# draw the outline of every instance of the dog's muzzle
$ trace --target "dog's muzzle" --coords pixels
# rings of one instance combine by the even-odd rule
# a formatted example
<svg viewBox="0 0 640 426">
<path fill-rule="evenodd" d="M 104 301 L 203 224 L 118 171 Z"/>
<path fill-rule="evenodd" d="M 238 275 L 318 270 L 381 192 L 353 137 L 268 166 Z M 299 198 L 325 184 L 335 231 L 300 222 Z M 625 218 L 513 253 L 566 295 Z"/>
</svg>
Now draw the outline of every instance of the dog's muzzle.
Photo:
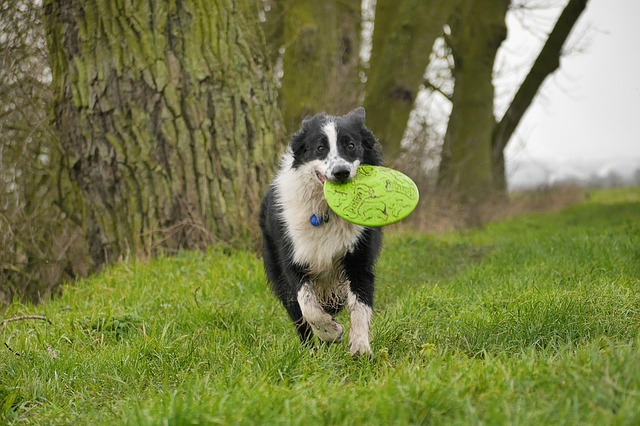
<svg viewBox="0 0 640 426">
<path fill-rule="evenodd" d="M 333 168 L 331 173 L 332 177 L 332 181 L 336 183 L 344 183 L 349 182 L 351 174 L 351 169 L 347 166 L 341 165 Z"/>
</svg>

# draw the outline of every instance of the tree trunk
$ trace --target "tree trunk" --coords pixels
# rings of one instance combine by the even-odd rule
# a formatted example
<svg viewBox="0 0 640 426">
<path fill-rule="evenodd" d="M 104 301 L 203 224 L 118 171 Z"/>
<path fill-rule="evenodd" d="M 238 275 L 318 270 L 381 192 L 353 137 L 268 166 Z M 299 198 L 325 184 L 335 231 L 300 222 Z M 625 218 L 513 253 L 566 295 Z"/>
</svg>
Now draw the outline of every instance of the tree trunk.
<svg viewBox="0 0 640 426">
<path fill-rule="evenodd" d="M 364 105 L 367 112 L 368 125 L 379 139 L 383 147 L 385 160 L 390 161 L 398 157 L 401 151 L 401 143 L 419 86 L 423 82 L 423 78 L 435 40 L 443 33 L 443 27 L 458 2 L 450 0 L 378 0 L 376 4 L 375 20 L 371 55 L 367 77 Z"/>
<path fill-rule="evenodd" d="M 358 105 L 361 88 L 358 75 L 359 57 L 360 1 L 356 0 L 305 1 L 289 0 L 283 6 L 285 10 L 283 15 L 284 37 L 286 51 L 283 60 L 283 78 L 281 92 L 281 102 L 287 130 L 291 132 L 297 130 L 303 117 L 323 111 L 333 114 L 347 113 Z"/>
<path fill-rule="evenodd" d="M 257 24 L 255 5 L 249 1 L 216 0 L 200 1 L 142 0 L 134 3 L 115 0 L 63 1 L 47 0 L 45 4 L 48 44 L 51 58 L 54 96 L 54 114 L 68 162 L 68 169 L 84 200 L 82 215 L 93 258 L 97 264 L 114 261 L 122 257 L 154 254 L 159 251 L 201 247 L 215 240 L 234 242 L 244 241 L 254 233 L 260 195 L 276 164 L 282 133 L 272 77 L 265 58 L 265 42 Z"/>
<path fill-rule="evenodd" d="M 531 104 L 545 79 L 559 68 L 562 49 L 568 37 L 582 13 L 586 7 L 588 0 L 570 0 L 561 14 L 527 76 L 519 88 L 503 117 L 496 127 L 493 133 L 493 173 L 494 185 L 497 191 L 506 192 L 506 183 L 504 153 L 506 146 L 525 113 Z"/>
<path fill-rule="evenodd" d="M 494 61 L 499 46 L 506 37 L 506 30 L 505 18 L 509 0 L 492 0 L 488 2 L 470 2 L 465 4 L 456 19 L 452 20 L 450 44 L 455 64 L 453 71 L 455 82 L 455 88 L 452 99 L 452 109 L 444 142 L 439 173 L 439 187 L 460 197 L 461 201 L 472 205 L 485 199 L 492 190 L 491 144 L 494 125 L 493 107 L 494 91 L 492 79 Z"/>
</svg>

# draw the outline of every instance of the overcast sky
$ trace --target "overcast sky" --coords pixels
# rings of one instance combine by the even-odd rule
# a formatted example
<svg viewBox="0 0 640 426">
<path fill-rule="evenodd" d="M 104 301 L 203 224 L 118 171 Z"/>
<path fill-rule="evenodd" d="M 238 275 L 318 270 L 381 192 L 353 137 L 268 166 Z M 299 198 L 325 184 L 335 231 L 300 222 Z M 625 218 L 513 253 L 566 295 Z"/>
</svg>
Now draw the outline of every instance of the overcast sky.
<svg viewBox="0 0 640 426">
<path fill-rule="evenodd" d="M 519 160 L 607 162 L 622 160 L 640 162 L 640 46 L 640 0 L 590 0 L 569 43 L 583 52 L 574 52 L 561 60 L 561 69 L 546 81 L 535 103 L 526 114 L 507 150 L 507 158 Z M 509 37 L 503 50 L 505 67 L 514 67 L 526 60 L 527 52 L 535 49 L 534 58 L 540 48 L 535 34 L 543 25 L 552 25 L 563 7 L 561 7 L 551 12 L 540 12 L 537 17 L 529 17 L 523 21 L 530 29 L 523 28 L 522 21 L 512 15 L 508 20 Z M 504 77 L 496 81 L 497 86 L 516 85 L 508 79 L 524 77 Z M 527 73 L 525 68 L 519 74 Z"/>
</svg>

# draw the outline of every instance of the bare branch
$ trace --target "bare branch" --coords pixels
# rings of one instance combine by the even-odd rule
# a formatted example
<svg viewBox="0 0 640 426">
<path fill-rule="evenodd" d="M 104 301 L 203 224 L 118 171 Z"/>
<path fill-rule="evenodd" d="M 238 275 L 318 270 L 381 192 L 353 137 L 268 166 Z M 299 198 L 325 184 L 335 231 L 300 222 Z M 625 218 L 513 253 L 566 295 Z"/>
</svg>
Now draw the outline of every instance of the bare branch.
<svg viewBox="0 0 640 426">
<path fill-rule="evenodd" d="M 451 101 L 452 99 L 452 94 L 445 91 L 440 87 L 437 86 L 429 80 L 425 79 L 423 82 L 423 84 L 426 88 L 439 93 L 448 100 Z"/>
<path fill-rule="evenodd" d="M 588 0 L 570 0 L 558 19 L 546 42 L 527 76 L 518 90 L 503 117 L 496 127 L 493 140 L 493 152 L 494 160 L 500 156 L 529 106 L 532 102 L 544 80 L 551 74 L 559 68 L 559 60 L 564 45 L 570 33 L 586 6 Z"/>
</svg>

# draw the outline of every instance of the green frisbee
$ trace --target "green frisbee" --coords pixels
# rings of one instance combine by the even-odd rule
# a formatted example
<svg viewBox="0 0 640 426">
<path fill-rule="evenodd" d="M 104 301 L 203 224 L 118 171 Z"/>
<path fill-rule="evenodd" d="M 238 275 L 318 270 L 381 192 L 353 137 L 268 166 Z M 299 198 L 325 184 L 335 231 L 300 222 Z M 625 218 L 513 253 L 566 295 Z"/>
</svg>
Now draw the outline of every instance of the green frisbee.
<svg viewBox="0 0 640 426">
<path fill-rule="evenodd" d="M 419 193 L 416 184 L 407 176 L 399 171 L 384 167 L 364 165 L 359 167 L 355 176 L 351 181 L 343 184 L 333 183 L 326 181 L 324 185 L 324 196 L 330 208 L 340 217 L 348 221 L 359 225 L 377 227 L 393 224 L 407 217 L 417 206 L 419 199 Z"/>
</svg>

